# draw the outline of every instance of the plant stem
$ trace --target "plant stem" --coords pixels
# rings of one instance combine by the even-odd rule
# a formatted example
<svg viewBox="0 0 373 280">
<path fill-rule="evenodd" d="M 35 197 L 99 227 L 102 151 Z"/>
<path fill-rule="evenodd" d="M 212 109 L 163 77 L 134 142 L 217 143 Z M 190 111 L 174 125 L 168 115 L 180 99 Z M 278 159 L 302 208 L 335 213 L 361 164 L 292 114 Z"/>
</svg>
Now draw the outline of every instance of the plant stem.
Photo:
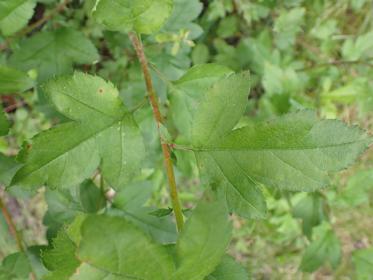
<svg viewBox="0 0 373 280">
<path fill-rule="evenodd" d="M 156 121 L 158 131 L 161 142 L 161 145 L 164 158 L 164 162 L 167 175 L 173 209 L 175 215 L 177 228 L 179 232 L 181 231 L 184 223 L 180 200 L 179 200 L 174 172 L 171 158 L 170 153 L 170 149 L 169 145 L 163 142 L 161 137 L 160 130 L 160 125 L 163 124 L 164 120 L 160 112 L 157 97 L 153 85 L 146 56 L 141 42 L 136 33 L 130 32 L 129 37 L 132 43 L 135 50 L 141 66 L 144 77 L 148 95 L 149 101 L 151 105 L 153 110 L 153 114 Z"/>
<path fill-rule="evenodd" d="M 8 226 L 9 230 L 11 234 L 14 238 L 17 244 L 18 249 L 22 252 L 26 251 L 24 249 L 23 241 L 21 236 L 17 230 L 15 224 L 11 215 L 7 207 L 1 197 L 0 198 L 0 207 L 3 215 Z"/>
</svg>

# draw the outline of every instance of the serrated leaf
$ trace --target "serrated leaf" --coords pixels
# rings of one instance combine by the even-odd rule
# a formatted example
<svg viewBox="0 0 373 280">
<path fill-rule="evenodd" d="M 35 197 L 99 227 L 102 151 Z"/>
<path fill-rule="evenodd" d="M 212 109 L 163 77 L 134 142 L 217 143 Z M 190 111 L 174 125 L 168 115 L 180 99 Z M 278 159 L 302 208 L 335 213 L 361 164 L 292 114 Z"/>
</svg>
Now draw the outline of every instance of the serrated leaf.
<svg viewBox="0 0 373 280">
<path fill-rule="evenodd" d="M 45 90 L 49 98 L 58 111 L 73 121 L 71 121 L 57 126 L 34 137 L 31 145 L 23 150 L 25 164 L 16 174 L 11 183 L 28 187 L 36 187 L 45 184 L 53 188 L 61 186 L 71 186 L 76 185 L 92 175 L 95 169 L 100 165 L 104 178 L 111 186 L 118 188 L 127 181 L 138 171 L 144 154 L 144 149 L 141 136 L 138 127 L 118 96 L 118 91 L 113 85 L 100 78 L 79 73 L 75 73 L 73 77 L 62 77 L 47 83 Z"/>
<path fill-rule="evenodd" d="M 366 280 L 370 279 L 373 274 L 373 248 L 369 248 L 365 249 L 354 251 L 352 257 L 352 261 L 355 267 L 355 273 L 357 278 L 355 279 L 360 280 Z"/>
<path fill-rule="evenodd" d="M 79 31 L 68 28 L 61 28 L 53 31 L 41 32 L 21 42 L 20 48 L 16 50 L 10 58 L 9 63 L 20 70 L 27 71 L 31 69 L 38 69 L 38 80 L 41 82 L 45 81 L 54 76 L 59 75 L 72 73 L 74 64 L 91 64 L 99 59 L 98 53 L 95 47 L 89 39 Z"/>
<path fill-rule="evenodd" d="M 79 265 L 80 265 L 80 261 L 75 257 L 76 249 L 76 244 L 72 241 L 64 230 L 61 230 L 53 241 L 53 248 L 50 249 L 44 252 L 42 257 L 45 265 L 51 272 L 44 277 L 43 280 L 64 280 L 73 274 Z"/>
<path fill-rule="evenodd" d="M 91 216 L 86 219 L 83 224 L 81 229 L 82 237 L 79 248 L 78 257 L 81 261 L 88 264 L 117 276 L 139 279 L 150 280 L 169 280 L 174 270 L 174 265 L 171 257 L 163 247 L 154 243 L 143 233 L 132 224 L 124 219 L 119 217 L 97 216 Z"/>
<path fill-rule="evenodd" d="M 0 103 L 0 136 L 4 136 L 8 134 L 9 129 L 10 125 L 8 120 L 2 107 Z"/>
<path fill-rule="evenodd" d="M 340 243 L 337 237 L 333 231 L 328 224 L 324 223 L 315 229 L 315 236 L 311 244 L 309 245 L 304 253 L 300 266 L 300 269 L 307 272 L 312 272 L 317 270 L 321 266 L 328 263 L 334 268 L 336 268 L 340 262 L 341 258 L 341 248 Z"/>
<path fill-rule="evenodd" d="M 101 270 L 93 266 L 86 263 L 83 263 L 82 265 L 78 267 L 74 275 L 67 279 L 72 280 L 128 280 L 135 279 L 131 277 L 119 276 L 103 270 Z"/>
<path fill-rule="evenodd" d="M 195 130 L 197 136 L 200 132 L 203 138 L 197 138 L 194 144 L 194 149 L 199 157 L 213 157 L 223 174 L 229 174 L 227 170 L 232 168 L 232 164 L 236 165 L 237 172 L 242 172 L 252 182 L 291 191 L 310 191 L 319 189 L 326 186 L 329 181 L 328 172 L 340 170 L 347 167 L 354 162 L 359 155 L 365 150 L 371 141 L 369 137 L 357 127 L 348 127 L 343 122 L 335 120 L 318 120 L 315 114 L 310 111 L 301 111 L 276 118 L 268 122 L 262 122 L 255 125 L 244 127 L 228 132 L 228 126 L 224 124 L 223 129 L 229 133 L 225 137 L 217 136 L 210 136 L 206 133 L 209 129 L 203 126 Z M 204 120 L 209 114 L 209 108 L 203 107 Z M 232 129 L 234 125 L 233 120 L 228 120 Z M 216 123 L 212 117 L 209 122 Z M 220 131 L 217 126 L 215 131 Z"/>
<path fill-rule="evenodd" d="M 215 271 L 206 278 L 206 280 L 248 280 L 249 278 L 248 274 L 244 267 L 243 267 L 238 263 L 230 256 L 226 255 L 227 256 L 224 256 L 220 264 L 216 267 Z"/>
<path fill-rule="evenodd" d="M 195 280 L 202 280 L 214 270 L 221 260 L 230 241 L 232 227 L 228 217 L 228 209 L 224 199 L 219 195 L 215 197 L 215 194 L 208 192 L 193 211 L 192 215 L 188 220 L 179 236 L 176 246 L 176 252 L 177 268 L 175 273 L 172 278 L 174 280 L 182 279 Z"/>
<path fill-rule="evenodd" d="M 324 203 L 323 199 L 319 194 L 315 193 L 316 194 L 310 194 L 298 202 L 295 206 L 293 210 L 293 215 L 294 217 L 302 219 L 302 225 L 303 233 L 311 240 L 312 234 L 312 229 L 326 219 L 326 216 L 324 212 Z"/>
<path fill-rule="evenodd" d="M 25 73 L 9 67 L 5 66 L 0 66 L 0 95 L 2 94 L 17 93 L 22 92 L 33 87 L 34 85 L 34 81 Z"/>
<path fill-rule="evenodd" d="M 132 31 L 145 34 L 150 34 L 159 30 L 164 24 L 171 14 L 173 6 L 173 0 L 139 0 L 135 1 L 129 0 L 99 0 L 92 14 L 96 20 L 110 30 L 115 31 L 127 32 Z"/>
<path fill-rule="evenodd" d="M 36 6 L 36 2 L 32 0 L 21 1 L 17 1 L 11 0 L 13 1 L 2 1 L 6 3 L 0 3 L 0 9 L 5 9 L 5 11 L 0 13 L 0 29 L 3 35 L 7 36 L 11 35 L 15 33 L 27 25 L 28 22 L 32 16 L 34 12 L 34 7 Z"/>
</svg>

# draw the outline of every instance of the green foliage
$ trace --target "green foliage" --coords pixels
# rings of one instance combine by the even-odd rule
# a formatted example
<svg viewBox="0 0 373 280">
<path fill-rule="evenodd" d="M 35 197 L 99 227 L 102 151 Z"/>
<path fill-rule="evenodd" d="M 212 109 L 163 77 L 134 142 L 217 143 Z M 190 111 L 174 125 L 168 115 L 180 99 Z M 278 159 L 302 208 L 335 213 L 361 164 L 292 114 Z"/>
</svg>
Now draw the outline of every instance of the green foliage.
<svg viewBox="0 0 373 280">
<path fill-rule="evenodd" d="M 25 147 L 22 153 L 22 160 L 26 163 L 16 174 L 11 184 L 32 188 L 39 186 L 45 183 L 52 188 L 56 188 L 60 186 L 72 186 L 81 182 L 86 178 L 92 175 L 95 169 L 100 165 L 106 180 L 113 186 L 118 188 L 137 172 L 143 155 L 143 148 L 141 136 L 137 126 L 131 114 L 125 107 L 118 97 L 118 93 L 114 86 L 97 77 L 90 76 L 80 73 L 75 73 L 73 77 L 64 77 L 51 81 L 45 86 L 45 90 L 50 100 L 59 112 L 72 120 L 34 137 L 31 145 Z M 60 139 L 63 134 L 65 139 Z M 117 149 L 114 153 L 112 149 Z"/>
<path fill-rule="evenodd" d="M 28 0 L 0 0 L 0 209 L 0 279 L 85 280 L 121 280 L 126 279 L 161 280 L 235 280 L 284 278 L 299 279 L 319 277 L 370 279 L 372 258 L 370 226 L 372 185 L 371 156 L 359 157 L 369 146 L 372 138 L 355 124 L 370 130 L 372 126 L 372 20 L 369 0 L 346 1 L 168 0 L 90 0 L 86 1 Z M 360 248 L 349 254 L 342 255 L 342 248 Z"/>
<path fill-rule="evenodd" d="M 0 95 L 3 94 L 7 93 L 22 92 L 31 88 L 34 86 L 34 81 L 26 74 L 22 72 L 15 69 L 4 66 L 0 66 Z"/>
<path fill-rule="evenodd" d="M 146 0 L 135 1 L 125 0 L 117 0 L 113 1 L 107 0 L 99 0 L 95 6 L 93 14 L 96 20 L 105 26 L 109 30 L 124 32 L 135 31 L 139 33 L 150 34 L 159 30 L 163 25 L 172 12 L 173 2 L 172 0 L 160 0 L 156 1 Z"/>
</svg>

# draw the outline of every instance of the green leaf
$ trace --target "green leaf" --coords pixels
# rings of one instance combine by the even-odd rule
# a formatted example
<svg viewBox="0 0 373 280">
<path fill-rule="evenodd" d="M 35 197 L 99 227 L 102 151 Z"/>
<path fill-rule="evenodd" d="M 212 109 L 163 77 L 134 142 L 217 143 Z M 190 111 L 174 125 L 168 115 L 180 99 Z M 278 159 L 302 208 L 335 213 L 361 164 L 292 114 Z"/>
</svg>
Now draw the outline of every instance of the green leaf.
<svg viewBox="0 0 373 280">
<path fill-rule="evenodd" d="M 163 247 L 154 243 L 142 232 L 129 222 L 124 219 L 119 217 L 97 216 L 90 216 L 84 221 L 81 229 L 82 237 L 78 253 L 78 257 L 83 263 L 87 263 L 99 269 L 117 276 L 139 279 L 150 280 L 169 280 L 174 270 L 174 265 L 171 257 Z"/>
<path fill-rule="evenodd" d="M 27 25 L 28 22 L 34 13 L 34 7 L 36 6 L 36 2 L 32 0 L 21 1 L 15 0 L 17 1 L 3 1 L 6 3 L 0 3 L 0 9 L 6 9 L 0 13 L 0 29 L 3 35 L 7 36 L 11 35 L 15 33 Z"/>
<path fill-rule="evenodd" d="M 328 172 L 341 170 L 352 164 L 356 159 L 367 147 L 371 140 L 365 133 L 357 127 L 349 127 L 339 120 L 318 120 L 315 114 L 310 111 L 301 111 L 279 117 L 267 122 L 261 122 L 257 124 L 236 129 L 228 133 L 228 123 L 231 123 L 231 129 L 235 125 L 231 117 L 223 126 L 221 130 L 218 123 L 213 130 L 211 123 L 224 122 L 220 116 L 210 118 L 210 122 L 203 126 L 196 120 L 194 130 L 196 135 L 201 135 L 194 140 L 193 148 L 199 157 L 211 157 L 216 163 L 224 175 L 229 175 L 230 170 L 246 175 L 248 181 L 255 183 L 292 191 L 310 191 L 319 189 L 326 186 L 329 182 Z M 213 101 L 211 108 L 203 107 L 198 109 L 207 121 L 207 115 L 212 115 L 211 111 L 217 111 Z M 226 131 L 226 136 L 217 135 L 218 131 Z M 205 131 L 212 131 L 211 136 Z"/>
<path fill-rule="evenodd" d="M 0 267 L 0 280 L 25 280 L 29 279 L 29 276 L 32 270 L 28 259 L 26 255 L 27 254 L 22 253 L 18 252 L 20 253 L 15 253 L 8 256 L 4 259 Z"/>
<path fill-rule="evenodd" d="M 278 48 L 283 50 L 295 44 L 296 35 L 302 30 L 302 25 L 304 21 L 306 9 L 304 8 L 295 8 L 288 11 L 284 10 L 281 12 L 279 17 L 275 21 L 274 28 L 276 44 Z"/>
<path fill-rule="evenodd" d="M 19 163 L 16 162 L 14 157 L 8 157 L 0 153 L 0 184 L 7 186 L 10 184 L 12 178 L 20 166 Z"/>
<path fill-rule="evenodd" d="M 190 68 L 178 81 L 174 82 L 174 87 L 170 87 L 170 103 L 171 101 L 170 112 L 171 116 L 180 132 L 184 138 L 189 139 L 191 138 L 191 129 L 198 105 L 201 101 L 209 88 L 211 87 L 213 83 L 217 81 L 226 75 L 233 73 L 229 68 L 215 64 L 203 64 Z"/>
<path fill-rule="evenodd" d="M 307 248 L 304 254 L 300 265 L 300 269 L 306 272 L 312 272 L 317 270 L 321 266 L 328 263 L 335 269 L 339 265 L 341 258 L 341 248 L 340 243 L 337 237 L 331 228 L 329 224 L 323 223 L 315 229 L 314 237 L 312 242 Z"/>
<path fill-rule="evenodd" d="M 365 249 L 359 250 L 353 252 L 352 261 L 355 267 L 356 277 L 357 280 L 366 280 L 370 279 L 373 274 L 373 248 L 369 248 Z"/>
<path fill-rule="evenodd" d="M 169 216 L 173 211 L 173 209 L 171 208 L 162 208 L 155 210 L 149 213 L 151 215 L 156 217 L 160 217 Z"/>
<path fill-rule="evenodd" d="M 339 199 L 346 205 L 350 207 L 355 207 L 364 203 L 368 204 L 370 200 L 369 196 L 369 192 L 373 187 L 373 173 L 371 169 L 367 170 L 363 170 L 359 171 L 354 174 L 348 179 L 347 186 L 343 189 L 339 195 L 338 199 Z"/>
<path fill-rule="evenodd" d="M 372 49 L 373 47 L 373 31 L 372 31 L 365 34 L 358 36 L 356 40 L 350 39 L 346 40 L 343 45 L 342 48 L 342 54 L 345 59 L 350 60 L 356 60 L 366 58 L 371 58 L 373 55 Z"/>
<path fill-rule="evenodd" d="M 8 120 L 5 114 L 5 113 L 2 108 L 1 103 L 0 106 L 0 136 L 4 136 L 8 134 L 9 129 L 10 125 Z"/>
<path fill-rule="evenodd" d="M 101 270 L 90 265 L 86 263 L 83 263 L 77 270 L 75 274 L 71 277 L 67 279 L 72 280 L 128 280 L 137 279 L 139 278 L 126 277 L 121 275 L 119 276 L 103 270 Z"/>
<path fill-rule="evenodd" d="M 216 267 L 215 271 L 206 278 L 206 280 L 248 280 L 249 278 L 248 274 L 244 267 L 243 267 L 238 263 L 230 256 L 226 255 L 227 256 L 224 256 L 220 264 Z"/>
<path fill-rule="evenodd" d="M 216 197 L 213 192 L 207 192 L 194 210 L 191 216 L 185 224 L 183 229 L 179 236 L 176 246 L 176 252 L 177 268 L 175 273 L 172 278 L 174 280 L 182 279 L 195 280 L 202 280 L 214 270 L 221 260 L 231 239 L 231 233 L 232 227 L 228 217 L 228 209 L 224 200 L 220 195 Z"/>
<path fill-rule="evenodd" d="M 11 183 L 28 187 L 36 187 L 45 184 L 53 188 L 61 186 L 71 186 L 76 185 L 92 175 L 99 164 L 105 179 L 112 187 L 119 188 L 133 176 L 139 170 L 144 153 L 144 149 L 141 136 L 138 127 L 118 96 L 118 90 L 111 84 L 98 77 L 91 76 L 81 73 L 76 73 L 71 77 L 61 77 L 47 83 L 45 90 L 49 98 L 58 111 L 71 120 L 39 134 L 33 138 L 32 144 L 26 147 L 22 153 L 25 164 L 16 174 Z"/>
<path fill-rule="evenodd" d="M 106 198 L 102 190 L 99 189 L 92 180 L 85 180 L 80 186 L 80 195 L 79 195 L 82 206 L 84 210 L 88 213 L 95 213 L 97 212 L 106 206 Z"/>
<path fill-rule="evenodd" d="M 76 250 L 76 246 L 71 240 L 66 232 L 63 230 L 58 233 L 57 237 L 53 241 L 53 248 L 48 250 L 44 252 L 42 257 L 45 265 L 51 272 L 44 277 L 43 280 L 63 280 L 68 279 L 68 277 L 72 275 L 80 264 L 80 261 L 76 258 L 75 254 Z"/>
<path fill-rule="evenodd" d="M 326 219 L 326 216 L 324 212 L 324 202 L 322 196 L 316 193 L 314 194 L 310 194 L 298 202 L 295 206 L 293 210 L 293 215 L 294 217 L 302 219 L 302 223 L 303 233 L 311 240 L 312 234 L 312 229 Z"/>
<path fill-rule="evenodd" d="M 31 69 L 38 69 L 38 80 L 42 82 L 54 76 L 65 74 L 72 73 L 74 64 L 91 64 L 99 59 L 98 53 L 95 47 L 89 39 L 82 33 L 76 30 L 68 28 L 61 28 L 53 31 L 41 32 L 21 42 L 20 48 L 16 50 L 10 58 L 9 64 L 23 71 L 27 71 Z"/>
<path fill-rule="evenodd" d="M 6 66 L 1 66 L 0 64 L 0 95 L 2 94 L 17 93 L 22 92 L 33 87 L 34 86 L 34 82 L 27 74 L 12 68 L 10 68 Z"/>
<path fill-rule="evenodd" d="M 150 34 L 159 30 L 164 24 L 171 14 L 173 6 L 173 0 L 139 0 L 135 1 L 129 0 L 100 0 L 94 9 L 93 14 L 94 18 L 100 23 L 105 26 L 108 30 L 126 32 L 133 31 L 145 34 Z"/>
<path fill-rule="evenodd" d="M 203 32 L 202 28 L 197 24 L 192 22 L 200 15 L 203 8 L 203 4 L 198 0 L 173 0 L 174 6 L 172 13 L 165 25 L 162 29 L 162 31 L 173 33 L 178 33 L 182 30 L 187 30 L 190 32 L 189 39 L 195 39 L 200 36 Z"/>
</svg>

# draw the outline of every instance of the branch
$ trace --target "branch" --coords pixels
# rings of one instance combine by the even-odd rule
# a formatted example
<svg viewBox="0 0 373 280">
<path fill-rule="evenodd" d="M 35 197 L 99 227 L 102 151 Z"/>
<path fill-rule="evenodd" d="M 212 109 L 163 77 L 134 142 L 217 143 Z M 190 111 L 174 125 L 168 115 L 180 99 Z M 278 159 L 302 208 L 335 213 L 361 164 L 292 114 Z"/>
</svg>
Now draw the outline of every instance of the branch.
<svg viewBox="0 0 373 280">
<path fill-rule="evenodd" d="M 63 2 L 58 5 L 49 13 L 45 15 L 40 19 L 37 21 L 31 24 L 15 34 L 14 37 L 20 37 L 26 35 L 30 33 L 39 27 L 52 18 L 57 14 L 63 11 L 67 5 L 71 0 L 64 0 Z M 0 45 L 0 51 L 2 51 L 8 48 L 10 43 L 11 43 L 11 38 L 7 38 L 5 42 L 4 43 Z"/>
<path fill-rule="evenodd" d="M 11 234 L 15 240 L 17 244 L 18 249 L 22 252 L 24 252 L 25 251 L 22 238 L 18 231 L 17 230 L 15 224 L 11 215 L 7 207 L 1 197 L 0 198 L 0 207 L 3 215 L 8 226 L 9 230 Z"/>
<path fill-rule="evenodd" d="M 170 148 L 168 144 L 164 143 L 161 137 L 160 131 L 160 127 L 164 120 L 160 112 L 157 97 L 153 85 L 146 56 L 141 42 L 138 36 L 134 33 L 130 32 L 129 37 L 135 50 L 141 66 L 144 77 L 148 95 L 149 101 L 151 105 L 153 110 L 153 114 L 156 122 L 159 135 L 161 143 L 164 160 L 165 167 L 167 175 L 170 192 L 171 199 L 176 221 L 178 231 L 180 232 L 182 229 L 184 221 L 180 201 L 179 201 L 175 177 L 171 158 L 170 153 Z"/>
</svg>

